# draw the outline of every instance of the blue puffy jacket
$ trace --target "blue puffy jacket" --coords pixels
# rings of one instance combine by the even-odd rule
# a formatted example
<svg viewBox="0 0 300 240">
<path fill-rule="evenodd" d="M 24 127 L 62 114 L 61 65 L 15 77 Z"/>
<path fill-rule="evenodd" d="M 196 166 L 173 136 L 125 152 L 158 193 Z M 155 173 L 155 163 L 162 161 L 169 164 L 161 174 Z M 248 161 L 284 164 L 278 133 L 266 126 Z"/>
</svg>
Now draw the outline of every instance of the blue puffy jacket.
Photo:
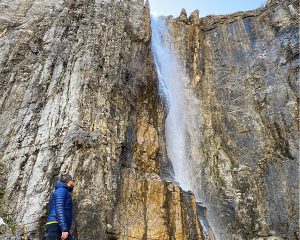
<svg viewBox="0 0 300 240">
<path fill-rule="evenodd" d="M 52 195 L 50 200 L 49 207 L 49 213 L 47 222 L 56 221 L 58 221 L 58 223 L 60 227 L 62 232 L 69 232 L 72 222 L 72 211 L 73 205 L 72 200 L 71 193 L 73 189 L 68 187 L 66 183 L 58 181 L 55 186 L 55 190 Z"/>
</svg>

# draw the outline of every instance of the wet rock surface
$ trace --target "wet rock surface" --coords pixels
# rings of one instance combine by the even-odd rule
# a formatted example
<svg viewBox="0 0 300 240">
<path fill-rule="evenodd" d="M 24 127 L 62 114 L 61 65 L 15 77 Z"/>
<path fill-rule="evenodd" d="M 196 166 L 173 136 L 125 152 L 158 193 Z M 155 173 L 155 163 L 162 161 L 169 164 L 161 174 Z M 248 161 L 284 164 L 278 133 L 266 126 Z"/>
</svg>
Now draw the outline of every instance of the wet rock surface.
<svg viewBox="0 0 300 240">
<path fill-rule="evenodd" d="M 116 228 L 118 239 L 176 239 L 203 239 L 201 226 L 198 219 L 195 196 L 190 192 L 183 192 L 180 187 L 171 181 L 162 181 L 160 177 L 156 174 L 150 174 L 142 175 L 130 169 L 127 169 L 122 172 L 122 178 L 124 179 L 121 183 L 118 209 L 118 213 L 116 219 Z"/>
</svg>

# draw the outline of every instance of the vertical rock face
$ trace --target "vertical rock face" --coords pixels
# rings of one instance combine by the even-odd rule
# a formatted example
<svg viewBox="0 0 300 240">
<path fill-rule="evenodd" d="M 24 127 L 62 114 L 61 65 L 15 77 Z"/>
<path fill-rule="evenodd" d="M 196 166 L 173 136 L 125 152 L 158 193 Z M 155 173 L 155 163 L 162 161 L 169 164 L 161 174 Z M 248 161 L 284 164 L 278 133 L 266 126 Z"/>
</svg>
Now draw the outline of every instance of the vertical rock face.
<svg viewBox="0 0 300 240">
<path fill-rule="evenodd" d="M 191 154 L 190 161 L 194 170 L 191 174 L 195 193 L 208 208 L 209 219 L 215 230 L 222 239 L 250 239 L 275 236 L 287 239 L 299 239 L 299 185 L 299 148 L 298 144 L 299 134 L 299 82 L 298 78 L 299 68 L 299 45 L 298 13 L 299 3 L 295 1 L 269 1 L 265 8 L 223 16 L 208 16 L 200 19 L 196 10 L 188 19 L 183 12 L 177 20 L 171 17 L 167 19 L 170 31 L 173 36 L 177 55 L 190 77 L 187 85 L 192 86 L 200 99 L 201 105 L 197 111 L 201 118 L 201 124 L 196 132 L 190 132 L 188 137 L 192 139 L 190 149 Z"/>
<path fill-rule="evenodd" d="M 201 226 L 198 221 L 198 216 L 195 196 L 190 192 L 185 192 L 181 190 L 179 186 L 175 186 L 172 182 L 166 181 L 163 182 L 157 175 L 151 174 L 141 175 L 134 171 L 128 169 L 122 172 L 122 179 L 125 179 L 121 182 L 119 199 L 120 203 L 118 206 L 115 225 L 119 239 L 129 240 L 134 239 L 174 239 L 178 240 L 203 239 Z"/>
<path fill-rule="evenodd" d="M 149 5 L 140 0 L 114 1 L 33 0 L 19 1 L 1 1 L 0 30 L 0 161 L 1 174 L 0 215 L 8 225 L 1 228 L 0 238 L 10 239 L 43 239 L 47 213 L 47 205 L 54 183 L 61 172 L 68 172 L 75 176 L 76 186 L 73 195 L 75 209 L 73 229 L 75 239 L 202 239 L 201 227 L 197 219 L 195 196 L 182 192 L 179 187 L 162 181 L 160 177 L 167 172 L 166 166 L 170 165 L 166 157 L 163 130 L 165 111 L 157 95 L 157 79 L 150 50 L 150 16 Z"/>
</svg>

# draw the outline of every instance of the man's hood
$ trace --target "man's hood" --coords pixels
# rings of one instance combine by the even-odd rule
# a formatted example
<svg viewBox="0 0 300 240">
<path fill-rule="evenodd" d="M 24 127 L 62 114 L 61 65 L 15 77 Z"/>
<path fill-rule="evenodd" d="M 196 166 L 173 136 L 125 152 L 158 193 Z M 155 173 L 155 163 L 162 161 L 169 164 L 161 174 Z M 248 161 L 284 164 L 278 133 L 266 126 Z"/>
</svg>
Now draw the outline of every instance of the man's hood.
<svg viewBox="0 0 300 240">
<path fill-rule="evenodd" d="M 57 189 L 61 187 L 65 188 L 70 192 L 74 191 L 73 190 L 73 188 L 68 187 L 66 183 L 59 181 L 57 181 L 55 185 L 55 189 Z"/>
</svg>

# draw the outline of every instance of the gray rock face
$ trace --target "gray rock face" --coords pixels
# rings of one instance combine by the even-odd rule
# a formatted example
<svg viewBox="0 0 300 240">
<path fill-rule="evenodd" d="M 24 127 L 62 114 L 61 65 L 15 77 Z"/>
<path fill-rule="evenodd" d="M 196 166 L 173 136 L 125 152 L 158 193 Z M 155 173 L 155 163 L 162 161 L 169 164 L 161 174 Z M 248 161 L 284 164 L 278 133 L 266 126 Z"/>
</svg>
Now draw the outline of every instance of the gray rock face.
<svg viewBox="0 0 300 240">
<path fill-rule="evenodd" d="M 196 215 L 196 202 L 193 195 L 185 196 L 182 190 L 171 183 L 165 184 L 160 177 L 166 174 L 170 163 L 166 156 L 163 130 L 165 110 L 157 94 L 157 78 L 150 49 L 150 12 L 148 3 L 141 0 L 113 1 L 75 1 L 71 0 L 61 1 L 26 0 L 26 1 L 1 1 L 0 26 L 0 167 L 1 176 L 0 201 L 0 215 L 7 224 L 0 229 L 0 239 L 43 239 L 47 213 L 48 200 L 53 189 L 53 185 L 60 173 L 68 172 L 75 176 L 76 186 L 73 193 L 74 205 L 74 222 L 72 231 L 75 239 L 122 239 L 157 238 L 168 239 L 176 233 L 183 239 L 189 239 L 190 235 L 202 240 L 201 226 Z M 130 206 L 131 200 L 142 207 Z M 126 211 L 127 206 L 133 211 Z"/>
<path fill-rule="evenodd" d="M 299 114 L 299 32 L 298 24 L 299 18 L 297 10 L 300 5 L 295 1 L 272 1 L 263 9 L 224 16 L 207 16 L 199 22 L 194 12 L 186 24 L 181 17 L 177 19 L 169 17 L 167 21 L 175 43 L 175 51 L 190 78 L 186 85 L 193 87 L 202 104 L 197 110 L 202 119 L 197 132 L 189 132 L 191 157 L 190 164 L 194 170 L 191 174 L 195 192 L 208 208 L 209 219 L 222 239 L 253 239 L 257 237 L 277 236 L 286 239 L 299 239 L 299 190 L 298 186 L 299 176 L 299 126 L 298 122 Z"/>
</svg>

